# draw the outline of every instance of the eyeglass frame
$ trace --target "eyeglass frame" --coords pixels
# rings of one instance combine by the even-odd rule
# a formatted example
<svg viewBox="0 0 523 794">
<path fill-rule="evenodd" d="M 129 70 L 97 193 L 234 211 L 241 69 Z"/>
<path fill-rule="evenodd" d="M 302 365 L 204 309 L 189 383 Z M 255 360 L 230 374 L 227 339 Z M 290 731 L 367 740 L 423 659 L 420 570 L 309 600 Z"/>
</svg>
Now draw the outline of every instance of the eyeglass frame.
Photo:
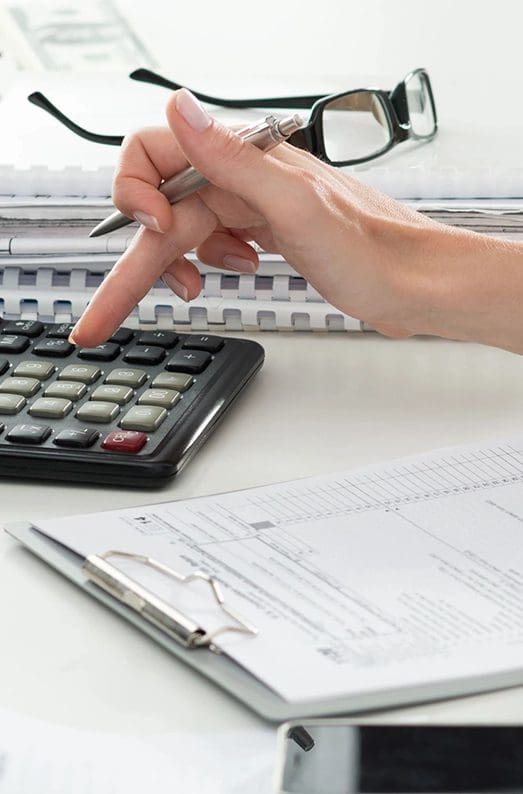
<svg viewBox="0 0 523 794">
<path fill-rule="evenodd" d="M 420 67 L 409 72 L 405 77 L 392 91 L 370 88 L 360 88 L 329 95 L 321 94 L 288 97 L 239 99 L 223 99 L 190 89 L 194 96 L 204 103 L 230 108 L 276 108 L 299 109 L 311 108 L 311 113 L 307 124 L 292 135 L 286 142 L 305 150 L 334 166 L 341 167 L 370 161 L 388 152 L 396 145 L 409 139 L 423 141 L 432 140 L 438 131 L 438 121 L 431 81 L 426 68 Z M 324 110 L 327 105 L 340 98 L 360 93 L 367 93 L 377 97 L 386 115 L 390 139 L 386 145 L 372 155 L 340 161 L 331 160 L 328 156 L 325 147 L 322 119 Z M 410 119 L 407 96 L 407 83 L 417 75 L 424 80 L 434 121 L 434 128 L 430 133 L 422 135 L 414 132 Z M 142 67 L 130 73 L 129 77 L 134 80 L 167 88 L 171 90 L 178 90 L 184 86 Z"/>
<path fill-rule="evenodd" d="M 430 141 L 438 131 L 437 115 L 431 83 L 427 72 L 423 67 L 413 70 L 391 91 L 370 88 L 354 89 L 336 94 L 324 95 L 306 95 L 289 97 L 237 99 L 223 99 L 190 89 L 194 96 L 204 103 L 230 108 L 281 108 L 311 109 L 308 123 L 289 138 L 287 142 L 308 152 L 334 166 L 340 167 L 368 162 L 386 153 L 399 143 L 409 140 Z M 364 93 L 377 97 L 387 119 L 389 140 L 381 149 L 368 156 L 340 161 L 331 160 L 327 155 L 323 131 L 323 114 L 327 106 L 339 98 Z M 416 76 L 421 76 L 425 83 L 434 121 L 434 128 L 429 134 L 419 134 L 413 130 L 407 101 L 407 83 Z M 76 134 L 92 142 L 110 145 L 121 145 L 125 137 L 94 133 L 80 126 L 62 112 L 40 92 L 34 92 L 27 97 L 30 102 L 43 109 Z M 182 85 L 167 79 L 147 69 L 136 69 L 129 75 L 131 79 L 175 90 L 181 89 Z"/>
</svg>

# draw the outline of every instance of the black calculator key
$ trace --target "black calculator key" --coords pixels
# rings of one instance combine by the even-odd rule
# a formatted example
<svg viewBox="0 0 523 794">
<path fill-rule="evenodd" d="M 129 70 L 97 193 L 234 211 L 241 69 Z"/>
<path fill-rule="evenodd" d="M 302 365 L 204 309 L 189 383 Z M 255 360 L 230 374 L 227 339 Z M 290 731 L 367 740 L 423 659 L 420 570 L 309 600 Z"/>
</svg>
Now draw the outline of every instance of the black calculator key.
<svg viewBox="0 0 523 794">
<path fill-rule="evenodd" d="M 46 336 L 50 338 L 67 339 L 74 328 L 74 324 L 70 323 L 63 323 L 54 327 L 53 327 L 47 332 Z"/>
<path fill-rule="evenodd" d="M 123 360 L 128 363 L 147 365 L 154 365 L 160 363 L 164 358 L 166 354 L 164 349 L 162 347 L 154 346 L 149 346 L 143 347 L 135 346 L 128 350 L 123 357 Z"/>
<path fill-rule="evenodd" d="M 4 335 L 0 337 L 0 352 L 8 352 L 14 354 L 18 354 L 24 352 L 29 346 L 29 340 L 26 336 L 16 335 Z"/>
<path fill-rule="evenodd" d="M 7 322 L 2 329 L 2 334 L 12 334 L 34 338 L 40 335 L 44 331 L 44 326 L 40 321 L 24 320 L 18 320 L 16 321 Z"/>
<path fill-rule="evenodd" d="M 166 349 L 174 348 L 178 340 L 178 335 L 172 332 L 159 330 L 157 331 L 148 331 L 141 333 L 137 341 L 137 344 L 142 345 L 156 345 Z"/>
<path fill-rule="evenodd" d="M 224 344 L 224 340 L 220 337 L 205 335 L 190 335 L 184 342 L 182 346 L 185 349 L 193 349 L 205 351 L 212 353 L 215 353 L 221 349 Z"/>
<path fill-rule="evenodd" d="M 71 354 L 75 348 L 74 346 L 65 339 L 45 338 L 36 344 L 33 348 L 33 353 L 40 356 L 53 357 L 65 357 Z"/>
<path fill-rule="evenodd" d="M 9 367 L 9 362 L 5 359 L 0 359 L 0 375 L 4 374 Z"/>
<path fill-rule="evenodd" d="M 66 429 L 60 432 L 54 439 L 54 443 L 59 446 L 79 449 L 91 447 L 97 440 L 100 434 L 93 429 L 84 427 L 79 429 Z"/>
<path fill-rule="evenodd" d="M 170 359 L 166 365 L 167 371 L 174 371 L 190 373 L 199 373 L 203 371 L 212 359 L 212 357 L 208 352 L 193 350 L 180 350 Z"/>
<path fill-rule="evenodd" d="M 132 340 L 134 336 L 134 332 L 130 329 L 125 327 L 121 327 L 113 334 L 109 341 L 121 346 L 128 344 Z"/>
<path fill-rule="evenodd" d="M 107 342 L 92 348 L 83 348 L 78 351 L 78 357 L 85 360 L 100 361 L 112 361 L 117 357 L 120 351 L 120 347 L 118 344 L 111 342 Z"/>
<path fill-rule="evenodd" d="M 43 443 L 51 434 L 51 429 L 49 426 L 28 424 L 20 424 L 11 429 L 6 436 L 7 440 L 13 443 L 21 443 L 37 445 Z"/>
</svg>

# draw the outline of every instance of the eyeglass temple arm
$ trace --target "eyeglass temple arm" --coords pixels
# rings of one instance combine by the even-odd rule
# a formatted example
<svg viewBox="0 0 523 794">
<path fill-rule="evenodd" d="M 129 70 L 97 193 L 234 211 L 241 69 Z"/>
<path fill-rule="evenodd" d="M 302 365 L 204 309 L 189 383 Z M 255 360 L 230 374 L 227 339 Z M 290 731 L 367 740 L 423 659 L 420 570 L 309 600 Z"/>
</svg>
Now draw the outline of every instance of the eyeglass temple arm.
<svg viewBox="0 0 523 794">
<path fill-rule="evenodd" d="M 70 130 L 79 136 L 89 141 L 108 145 L 119 146 L 122 144 L 123 136 L 117 136 L 100 134 L 91 132 L 78 125 L 64 114 L 40 92 L 34 92 L 27 97 L 28 101 L 47 112 Z"/>
<path fill-rule="evenodd" d="M 275 108 L 279 107 L 286 108 L 310 108 L 317 101 L 325 96 L 324 94 L 287 97 L 267 98 L 226 99 L 204 94 L 193 89 L 189 89 L 200 101 L 210 104 L 231 108 L 241 108 L 260 107 Z M 129 77 L 134 80 L 155 85 L 174 90 L 187 87 L 163 77 L 148 69 L 140 68 L 130 73 Z"/>
</svg>

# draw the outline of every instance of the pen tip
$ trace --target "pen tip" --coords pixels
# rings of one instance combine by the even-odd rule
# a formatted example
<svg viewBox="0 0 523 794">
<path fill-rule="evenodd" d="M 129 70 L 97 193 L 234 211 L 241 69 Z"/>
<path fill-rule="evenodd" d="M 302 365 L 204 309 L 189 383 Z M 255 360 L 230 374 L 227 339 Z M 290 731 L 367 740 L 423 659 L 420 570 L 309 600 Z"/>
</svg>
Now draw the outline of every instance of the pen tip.
<svg viewBox="0 0 523 794">
<path fill-rule="evenodd" d="M 99 226 L 96 226 L 96 227 L 92 229 L 88 236 L 91 238 L 96 237 L 100 235 L 100 234 L 99 230 L 98 232 Z"/>
</svg>

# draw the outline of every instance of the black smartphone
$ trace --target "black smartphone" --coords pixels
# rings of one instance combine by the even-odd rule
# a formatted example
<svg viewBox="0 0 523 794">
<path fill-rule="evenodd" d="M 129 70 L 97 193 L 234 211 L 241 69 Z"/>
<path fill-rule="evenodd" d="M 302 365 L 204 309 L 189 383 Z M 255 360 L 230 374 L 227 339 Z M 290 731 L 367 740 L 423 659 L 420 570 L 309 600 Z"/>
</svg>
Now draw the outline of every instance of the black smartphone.
<svg viewBox="0 0 523 794">
<path fill-rule="evenodd" d="M 523 726 L 443 725 L 438 726 L 357 724 L 337 719 L 285 724 L 280 730 L 276 791 L 280 794 L 430 794 L 470 794 L 523 792 Z"/>
</svg>

